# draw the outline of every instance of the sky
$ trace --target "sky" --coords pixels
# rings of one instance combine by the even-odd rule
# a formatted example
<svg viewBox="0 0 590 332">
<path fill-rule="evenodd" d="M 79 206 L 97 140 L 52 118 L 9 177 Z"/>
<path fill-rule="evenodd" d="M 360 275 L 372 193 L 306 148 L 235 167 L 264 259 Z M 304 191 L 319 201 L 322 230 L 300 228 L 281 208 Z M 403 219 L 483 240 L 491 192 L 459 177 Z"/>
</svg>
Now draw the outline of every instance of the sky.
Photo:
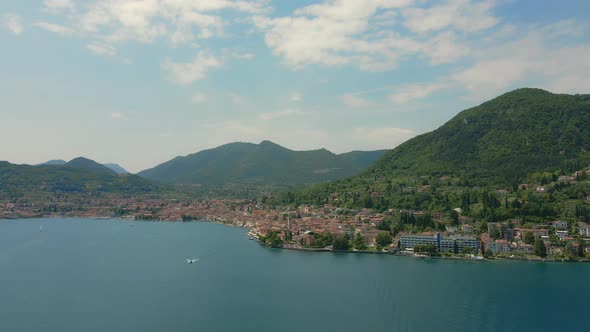
<svg viewBox="0 0 590 332">
<path fill-rule="evenodd" d="M 0 160 L 33 164 L 52 159 L 71 159 L 80 155 L 102 162 L 116 162 L 134 173 L 174 158 L 235 141 L 258 143 L 267 139 L 294 150 L 327 149 L 336 153 L 358 150 L 390 149 L 415 136 L 435 129 L 463 110 L 519 87 L 538 87 L 557 93 L 590 93 L 590 1 L 584 0 L 322 0 L 0 0 Z"/>
</svg>

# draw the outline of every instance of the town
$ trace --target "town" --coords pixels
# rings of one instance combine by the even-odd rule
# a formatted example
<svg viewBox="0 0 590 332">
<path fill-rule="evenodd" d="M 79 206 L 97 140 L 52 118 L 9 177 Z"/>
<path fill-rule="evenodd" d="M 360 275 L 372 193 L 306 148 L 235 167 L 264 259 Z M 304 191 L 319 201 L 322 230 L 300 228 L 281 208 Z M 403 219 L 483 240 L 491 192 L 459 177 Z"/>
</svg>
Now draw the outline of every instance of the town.
<svg viewBox="0 0 590 332">
<path fill-rule="evenodd" d="M 519 219 L 511 219 L 500 222 L 476 222 L 471 218 L 462 216 L 459 208 L 448 213 L 390 209 L 381 213 L 371 209 L 348 209 L 326 204 L 322 206 L 303 205 L 297 206 L 273 206 L 262 204 L 256 200 L 236 199 L 213 199 L 185 200 L 144 197 L 123 197 L 115 195 L 70 195 L 64 194 L 42 203 L 29 201 L 24 199 L 0 202 L 0 218 L 72 217 L 93 218 L 113 218 L 149 221 L 210 221 L 249 229 L 248 236 L 268 246 L 299 250 L 330 251 L 343 251 L 390 254 L 473 259 L 496 258 L 538 260 L 566 260 L 586 261 L 590 256 L 590 225 L 581 221 L 569 222 L 558 220 L 542 223 L 523 223 Z M 415 233 L 406 231 L 402 225 L 409 220 L 426 220 L 432 225 L 423 232 Z"/>
</svg>

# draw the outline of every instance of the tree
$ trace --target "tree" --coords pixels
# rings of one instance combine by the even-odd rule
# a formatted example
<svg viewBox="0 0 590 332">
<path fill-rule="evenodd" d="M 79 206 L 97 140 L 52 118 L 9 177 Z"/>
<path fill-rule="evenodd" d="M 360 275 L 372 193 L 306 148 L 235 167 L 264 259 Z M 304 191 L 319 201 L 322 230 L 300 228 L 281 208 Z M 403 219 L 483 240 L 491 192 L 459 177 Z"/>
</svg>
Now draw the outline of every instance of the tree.
<svg viewBox="0 0 590 332">
<path fill-rule="evenodd" d="M 333 250 L 349 250 L 350 246 L 350 244 L 346 236 L 342 235 L 338 235 L 334 240 L 333 245 Z"/>
<path fill-rule="evenodd" d="M 452 222 L 451 223 L 452 226 L 458 226 L 459 224 L 459 213 L 457 211 L 453 210 L 452 209 L 450 213 Z"/>
<path fill-rule="evenodd" d="M 465 246 L 462 249 L 462 253 L 466 254 L 470 254 L 474 251 L 473 250 L 471 247 Z"/>
<path fill-rule="evenodd" d="M 534 234 L 530 232 L 526 232 L 523 239 L 526 244 L 531 244 L 531 245 L 535 243 L 535 238 Z"/>
<path fill-rule="evenodd" d="M 280 247 L 283 245 L 283 241 L 280 237 L 279 235 L 279 231 L 270 231 L 265 237 L 261 237 L 260 240 L 266 245 L 268 245 L 272 247 Z"/>
<path fill-rule="evenodd" d="M 458 245 L 456 241 L 454 241 L 453 244 L 453 252 L 454 254 L 458 254 L 459 253 L 459 249 Z"/>
<path fill-rule="evenodd" d="M 534 251 L 535 255 L 536 255 L 543 258 L 547 256 L 546 248 L 544 242 L 540 239 L 538 239 L 534 241 Z"/>
<path fill-rule="evenodd" d="M 390 226 L 390 231 L 393 236 L 397 235 L 397 234 L 403 230 L 403 226 L 401 223 L 397 222 L 392 222 L 392 224 Z"/>
<path fill-rule="evenodd" d="M 392 238 L 389 232 L 381 232 L 377 235 L 376 240 L 376 244 L 380 247 L 384 247 L 389 246 L 392 242 Z"/>
<path fill-rule="evenodd" d="M 436 245 L 432 244 L 419 244 L 415 246 L 414 249 L 416 253 L 426 254 L 431 256 L 436 255 L 438 250 L 437 249 Z"/>
<path fill-rule="evenodd" d="M 578 243 L 577 252 L 577 256 L 580 257 L 584 257 L 584 249 L 586 244 L 584 240 L 580 240 Z"/>
<path fill-rule="evenodd" d="M 496 226 L 492 226 L 490 232 L 490 236 L 493 240 L 497 240 L 501 238 L 502 236 L 500 231 L 498 227 Z"/>
<path fill-rule="evenodd" d="M 356 233 L 356 234 L 353 240 L 353 245 L 354 249 L 359 250 L 363 250 L 367 249 L 367 246 L 364 240 L 364 239 L 360 233 Z"/>
</svg>

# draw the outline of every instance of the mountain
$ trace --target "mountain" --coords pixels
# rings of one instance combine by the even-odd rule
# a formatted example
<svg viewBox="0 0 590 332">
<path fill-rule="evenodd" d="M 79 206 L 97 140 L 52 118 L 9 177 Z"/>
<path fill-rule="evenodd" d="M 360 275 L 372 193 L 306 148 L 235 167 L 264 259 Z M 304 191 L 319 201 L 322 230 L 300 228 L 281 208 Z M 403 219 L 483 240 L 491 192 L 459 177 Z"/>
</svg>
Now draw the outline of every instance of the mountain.
<svg viewBox="0 0 590 332">
<path fill-rule="evenodd" d="M 107 163 L 103 165 L 118 174 L 128 174 L 129 172 L 119 165 L 114 163 Z"/>
<path fill-rule="evenodd" d="M 563 170 L 575 170 L 590 164 L 590 95 L 575 95 L 555 94 L 539 89 L 524 88 L 507 93 L 473 108 L 463 111 L 435 131 L 415 137 L 387 153 L 363 174 L 366 176 L 388 176 L 457 175 L 476 183 L 517 183 L 524 180 L 530 173 Z"/>
<path fill-rule="evenodd" d="M 77 158 L 73 159 L 64 165 L 70 167 L 75 168 L 105 173 L 112 174 L 117 174 L 115 171 L 101 164 L 89 159 L 82 157 Z"/>
<path fill-rule="evenodd" d="M 68 163 L 64 160 L 59 159 L 47 161 L 47 162 L 35 165 L 35 166 L 52 165 L 65 165 L 69 164 L 70 166 L 77 167 L 86 168 L 105 171 L 103 168 L 99 167 L 99 164 L 89 159 L 80 157 L 75 159 L 74 159 Z M 118 174 L 128 174 L 129 172 L 119 165 L 114 163 L 101 164 L 103 166 L 113 171 Z"/>
<path fill-rule="evenodd" d="M 539 178 L 551 178 L 590 166 L 590 95 L 575 95 L 555 94 L 539 89 L 523 88 L 507 93 L 473 108 L 462 111 L 438 129 L 411 139 L 385 154 L 365 171 L 356 176 L 332 183 L 312 186 L 298 193 L 300 202 L 324 202 L 332 193 L 349 193 L 343 200 L 350 199 L 351 195 L 387 193 L 385 199 L 400 192 L 413 192 L 414 186 L 436 183 L 440 186 L 445 176 L 452 179 L 455 186 L 486 186 L 510 188 L 529 180 L 536 182 Z M 404 195 L 390 199 L 392 206 L 406 206 L 411 207 L 427 205 L 428 201 L 421 202 L 427 195 L 416 197 Z M 550 176 L 543 172 L 554 172 Z"/>
<path fill-rule="evenodd" d="M 50 160 L 46 162 L 39 164 L 38 164 L 34 166 L 51 165 L 65 165 L 67 162 L 65 160 L 57 159 L 55 160 Z"/>
<path fill-rule="evenodd" d="M 300 185 L 335 180 L 356 174 L 370 165 L 385 153 L 386 150 L 366 152 L 358 151 L 337 155 L 325 149 L 306 151 L 293 151 L 269 141 L 264 141 L 259 144 L 247 143 L 231 143 L 183 157 L 177 157 L 156 167 L 138 173 L 141 177 L 166 183 L 189 184 L 208 184 L 212 185 L 227 184 L 258 184 L 281 185 Z"/>
<path fill-rule="evenodd" d="M 72 192 L 76 193 L 91 192 L 100 192 L 134 194 L 153 191 L 160 187 L 147 180 L 135 175 L 118 175 L 109 169 L 103 170 L 104 166 L 98 167 L 87 159 L 79 158 L 64 165 L 47 165 L 37 166 L 12 164 L 4 161 L 0 162 L 0 197 L 30 197 L 43 194 L 53 195 L 60 192 Z"/>
</svg>

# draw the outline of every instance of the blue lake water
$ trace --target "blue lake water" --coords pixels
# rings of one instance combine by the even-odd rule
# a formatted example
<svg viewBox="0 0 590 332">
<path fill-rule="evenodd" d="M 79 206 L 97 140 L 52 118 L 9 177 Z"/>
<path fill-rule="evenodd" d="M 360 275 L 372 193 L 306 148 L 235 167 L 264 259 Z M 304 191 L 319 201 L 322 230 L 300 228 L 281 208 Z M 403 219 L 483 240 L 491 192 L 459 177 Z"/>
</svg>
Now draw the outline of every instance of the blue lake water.
<svg viewBox="0 0 590 332">
<path fill-rule="evenodd" d="M 34 220 L 0 221 L 0 331 L 42 331 L 46 332 L 83 331 L 270 331 L 560 331 L 589 329 L 590 264 L 509 262 L 472 262 L 418 259 L 392 256 L 297 252 L 264 248 L 247 238 L 244 230 L 208 223 L 167 223 L 72 219 L 40 219 Z M 188 264 L 184 259 L 198 256 L 199 262 Z"/>
</svg>

